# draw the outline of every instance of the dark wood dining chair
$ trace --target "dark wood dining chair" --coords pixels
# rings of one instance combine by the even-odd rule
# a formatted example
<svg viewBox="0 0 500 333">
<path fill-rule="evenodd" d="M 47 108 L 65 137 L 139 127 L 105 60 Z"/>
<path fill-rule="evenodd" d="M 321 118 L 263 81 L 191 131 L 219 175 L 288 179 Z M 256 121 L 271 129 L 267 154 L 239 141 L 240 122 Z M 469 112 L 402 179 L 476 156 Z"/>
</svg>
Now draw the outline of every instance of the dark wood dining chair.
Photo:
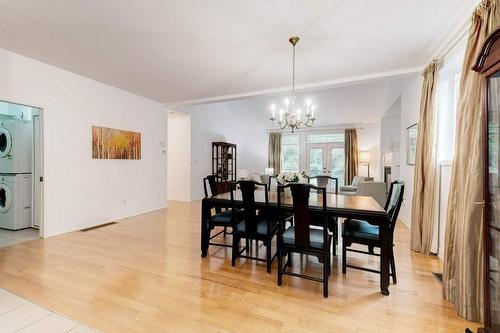
<svg viewBox="0 0 500 333">
<path fill-rule="evenodd" d="M 338 194 L 338 178 L 333 177 L 325 175 L 319 175 L 317 176 L 306 176 L 308 183 L 312 184 L 318 187 L 323 187 L 327 189 L 327 192 L 331 192 L 328 190 L 331 188 L 335 190 L 334 194 Z"/>
<path fill-rule="evenodd" d="M 278 195 L 277 205 L 281 216 L 278 232 L 278 285 L 281 286 L 283 275 L 287 275 L 304 278 L 323 283 L 323 291 L 324 297 L 328 297 L 328 281 L 331 269 L 330 266 L 330 252 L 332 237 L 328 231 L 327 199 L 326 194 L 326 189 L 309 184 L 290 184 L 279 187 L 283 189 L 290 187 L 292 195 L 293 207 L 293 220 L 289 218 L 285 219 L 285 211 L 282 205 L 283 195 Z M 292 267 L 292 255 L 294 252 L 309 255 L 316 256 L 323 265 L 323 278 L 293 272 L 287 269 Z M 309 198 L 311 189 L 318 191 L 322 194 L 322 202 L 321 209 L 318 213 L 322 216 L 323 224 L 321 229 L 310 227 L 317 224 L 312 222 L 312 216 L 309 205 Z M 283 257 L 288 257 L 286 262 L 283 266 Z M 291 225 L 287 227 L 289 221 Z"/>
<path fill-rule="evenodd" d="M 238 257 L 266 262 L 267 266 L 267 272 L 270 273 L 272 264 L 277 254 L 272 255 L 271 250 L 271 243 L 277 231 L 277 221 L 270 214 L 267 184 L 259 183 L 252 180 L 240 180 L 231 184 L 231 202 L 233 210 L 233 232 L 232 261 L 232 266 L 235 266 Z M 264 259 L 250 255 L 250 245 L 252 240 L 263 242 L 266 249 L 266 258 Z M 255 199 L 255 192 L 258 187 L 262 187 L 265 201 L 258 214 Z M 236 213 L 235 195 L 238 190 L 241 194 L 242 204 L 242 210 L 239 218 L 236 218 Z M 246 246 L 240 250 L 240 241 L 242 238 L 246 239 Z"/>
<path fill-rule="evenodd" d="M 322 188 L 326 188 L 327 194 L 329 191 L 329 189 L 334 189 L 336 194 L 338 194 L 338 178 L 332 177 L 325 175 L 319 175 L 317 176 L 305 176 L 308 182 L 309 183 Z M 336 256 L 336 245 L 338 245 L 338 240 L 339 236 L 338 229 L 338 218 L 335 216 L 329 216 L 328 219 L 329 219 L 328 224 L 328 229 L 332 232 L 335 246 L 333 248 L 333 255 Z"/>
<path fill-rule="evenodd" d="M 380 256 L 380 254 L 374 252 L 374 248 L 381 248 L 381 242 L 379 234 L 379 227 L 371 224 L 366 221 L 353 219 L 348 219 L 343 223 L 342 266 L 342 271 L 345 275 L 347 267 L 380 274 L 380 270 L 375 270 L 363 267 L 356 266 L 348 264 L 346 255 L 347 251 L 365 254 L 369 255 Z M 394 247 L 393 239 L 395 227 L 402 202 L 404 193 L 404 182 L 398 181 L 394 181 L 391 185 L 388 198 L 385 205 L 385 209 L 389 216 L 389 241 L 391 245 L 389 251 L 390 273 L 395 285 L 397 282 L 396 271 L 393 247 Z M 350 248 L 351 244 L 360 244 L 368 246 L 368 251 L 364 251 Z"/>
<path fill-rule="evenodd" d="M 278 176 L 276 175 L 270 175 L 269 178 L 268 187 L 267 185 L 267 190 L 270 191 L 274 188 L 277 190 L 279 185 L 281 185 L 281 184 L 278 179 Z"/>
<path fill-rule="evenodd" d="M 209 241 L 209 245 L 212 245 L 226 247 L 232 247 L 232 245 L 217 243 L 210 242 L 214 238 L 222 234 L 224 238 L 226 238 L 227 232 L 227 228 L 232 227 L 233 223 L 233 211 L 229 209 L 224 210 L 220 208 L 216 208 L 215 213 L 209 217 L 208 225 L 211 233 L 216 227 L 223 227 L 223 230 L 213 235 L 209 234 Z M 205 198 L 212 197 L 218 195 L 221 188 L 222 181 L 222 177 L 214 175 L 209 175 L 203 179 L 203 182 Z"/>
</svg>

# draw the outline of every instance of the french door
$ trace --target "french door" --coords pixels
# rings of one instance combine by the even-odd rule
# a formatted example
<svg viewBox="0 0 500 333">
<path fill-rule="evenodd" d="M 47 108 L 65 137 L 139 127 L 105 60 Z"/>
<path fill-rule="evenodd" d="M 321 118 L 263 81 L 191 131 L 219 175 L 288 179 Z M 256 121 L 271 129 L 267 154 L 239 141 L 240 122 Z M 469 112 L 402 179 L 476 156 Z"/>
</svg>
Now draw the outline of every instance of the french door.
<svg viewBox="0 0 500 333">
<path fill-rule="evenodd" d="M 327 175 L 338 179 L 339 186 L 344 185 L 345 156 L 344 151 L 344 145 L 336 143 L 312 143 L 307 145 L 307 174 L 310 176 Z"/>
</svg>

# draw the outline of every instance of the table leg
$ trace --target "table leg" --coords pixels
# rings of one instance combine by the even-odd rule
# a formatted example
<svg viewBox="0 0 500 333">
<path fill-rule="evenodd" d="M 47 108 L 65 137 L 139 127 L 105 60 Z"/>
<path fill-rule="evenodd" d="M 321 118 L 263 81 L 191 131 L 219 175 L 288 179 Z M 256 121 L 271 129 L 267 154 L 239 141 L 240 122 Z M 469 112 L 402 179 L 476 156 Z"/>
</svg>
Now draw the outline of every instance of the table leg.
<svg viewBox="0 0 500 333">
<path fill-rule="evenodd" d="M 381 274 L 380 283 L 381 293 L 386 296 L 389 295 L 389 282 L 390 278 L 389 273 L 389 252 L 391 244 L 388 243 L 390 242 L 388 220 L 382 220 L 379 226 L 379 230 L 381 239 L 381 257 L 380 263 L 381 267 Z"/>
<path fill-rule="evenodd" d="M 206 215 L 210 213 L 210 206 L 206 199 L 203 199 L 202 202 L 201 223 L 200 222 L 201 228 L 201 255 L 202 257 L 206 257 L 208 252 L 209 243 L 208 222 L 208 215 Z"/>
</svg>

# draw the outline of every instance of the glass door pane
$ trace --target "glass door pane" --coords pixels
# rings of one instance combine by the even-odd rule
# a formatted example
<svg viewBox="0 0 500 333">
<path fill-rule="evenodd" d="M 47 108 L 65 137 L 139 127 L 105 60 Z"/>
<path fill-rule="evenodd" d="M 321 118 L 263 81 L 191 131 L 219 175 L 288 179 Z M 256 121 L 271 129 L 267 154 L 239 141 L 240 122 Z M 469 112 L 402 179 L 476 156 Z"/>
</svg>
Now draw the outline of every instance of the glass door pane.
<svg viewBox="0 0 500 333">
<path fill-rule="evenodd" d="M 324 160 L 323 155 L 324 149 L 322 148 L 310 148 L 309 151 L 309 176 L 313 176 L 322 175 L 324 171 Z"/>
<path fill-rule="evenodd" d="M 331 160 L 331 177 L 337 178 L 339 186 L 341 186 L 345 185 L 344 183 L 344 179 L 345 161 L 344 148 L 332 148 L 331 151 L 330 162 Z"/>
</svg>

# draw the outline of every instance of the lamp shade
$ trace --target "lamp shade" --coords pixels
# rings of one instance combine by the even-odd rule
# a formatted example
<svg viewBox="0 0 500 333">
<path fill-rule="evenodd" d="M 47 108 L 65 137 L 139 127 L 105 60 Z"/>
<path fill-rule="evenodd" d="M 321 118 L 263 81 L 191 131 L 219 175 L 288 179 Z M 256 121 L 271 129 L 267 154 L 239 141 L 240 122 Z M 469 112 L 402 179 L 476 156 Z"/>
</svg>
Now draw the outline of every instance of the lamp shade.
<svg viewBox="0 0 500 333">
<path fill-rule="evenodd" d="M 361 151 L 359 154 L 359 162 L 362 163 L 369 163 L 371 160 L 371 153 L 368 151 Z"/>
</svg>

